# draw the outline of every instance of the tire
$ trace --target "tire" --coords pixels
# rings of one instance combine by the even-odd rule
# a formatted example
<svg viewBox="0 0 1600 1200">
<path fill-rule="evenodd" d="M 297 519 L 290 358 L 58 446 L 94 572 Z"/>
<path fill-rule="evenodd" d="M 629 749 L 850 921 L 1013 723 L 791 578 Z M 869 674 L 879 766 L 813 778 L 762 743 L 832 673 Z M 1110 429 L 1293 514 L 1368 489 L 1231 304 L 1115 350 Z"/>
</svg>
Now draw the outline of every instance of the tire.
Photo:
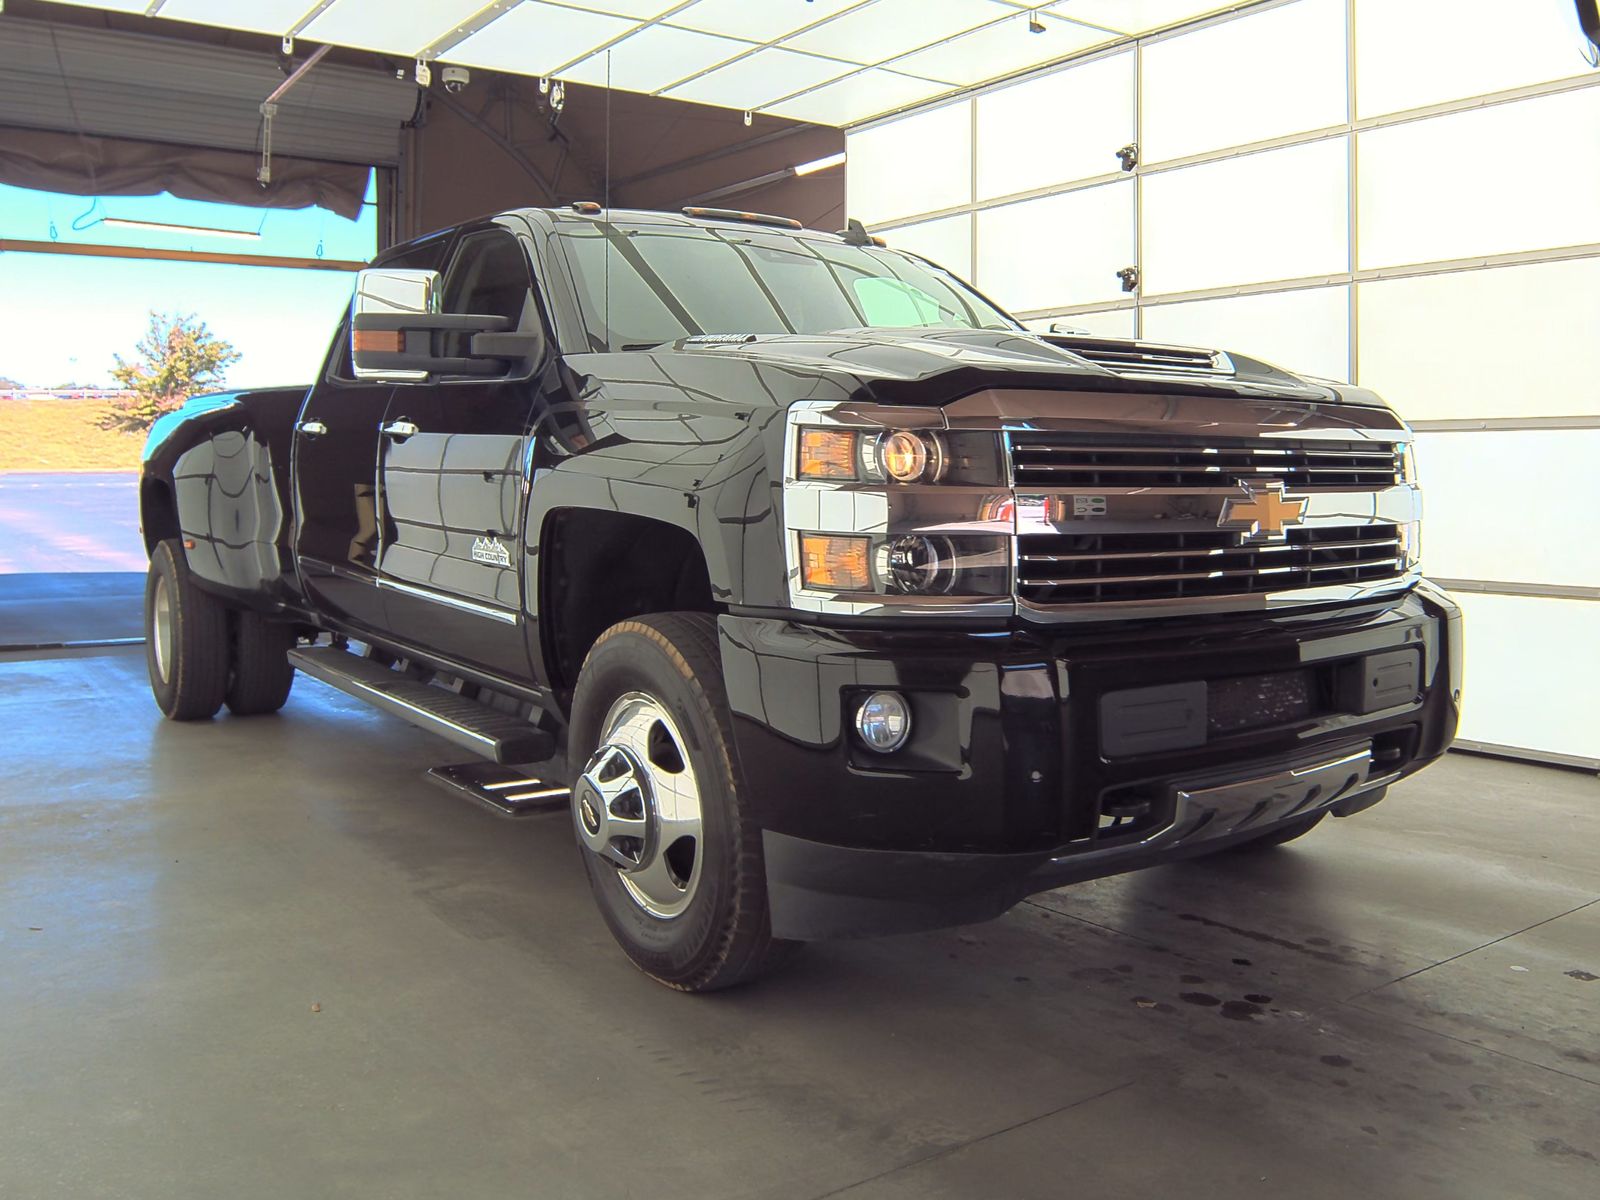
<svg viewBox="0 0 1600 1200">
<path fill-rule="evenodd" d="M 227 608 L 217 598 L 199 589 L 194 583 L 176 539 L 159 542 L 152 554 L 145 595 L 146 657 L 152 691 L 163 714 L 175 721 L 203 720 L 214 716 L 224 701 L 230 674 L 230 645 Z"/>
<path fill-rule="evenodd" d="M 1232 852 L 1254 852 L 1277 847 L 1304 836 L 1317 826 L 1327 815 L 1326 810 L 1287 823 L 1268 833 L 1229 848 Z"/>
<path fill-rule="evenodd" d="M 231 678 L 225 694 L 225 704 L 234 715 L 245 716 L 275 713 L 286 703 L 296 671 L 286 656 L 298 639 L 292 626 L 267 620 L 255 612 L 244 610 L 235 614 Z"/>
<path fill-rule="evenodd" d="M 747 983 L 787 958 L 800 945 L 771 937 L 760 832 L 742 793 L 713 617 L 697 613 L 668 613 L 622 622 L 604 632 L 585 659 L 574 697 L 568 747 L 575 783 L 572 808 L 574 827 L 596 902 L 614 937 L 637 968 L 669 987 L 693 993 Z"/>
</svg>

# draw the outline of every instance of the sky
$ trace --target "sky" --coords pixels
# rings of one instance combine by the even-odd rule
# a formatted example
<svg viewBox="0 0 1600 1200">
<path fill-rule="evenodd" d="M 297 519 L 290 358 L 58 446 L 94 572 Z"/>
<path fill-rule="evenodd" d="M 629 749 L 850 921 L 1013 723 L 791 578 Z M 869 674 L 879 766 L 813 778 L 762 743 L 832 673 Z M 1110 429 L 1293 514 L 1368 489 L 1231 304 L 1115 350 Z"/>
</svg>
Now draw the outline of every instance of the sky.
<svg viewBox="0 0 1600 1200">
<path fill-rule="evenodd" d="M 8 252 L 0 253 L 0 376 L 39 388 L 71 382 L 89 386 L 110 386 L 115 354 L 131 357 L 152 311 L 194 313 L 244 356 L 228 373 L 227 384 L 244 387 L 305 383 L 314 376 L 354 284 L 349 272 Z M 294 210 L 262 209 L 180 200 L 170 196 L 89 198 L 29 191 L 0 185 L 0 236 L 39 241 L 83 242 L 351 260 L 369 259 L 375 250 L 376 209 L 369 205 L 354 223 L 317 208 Z M 105 216 L 261 232 L 252 240 L 111 227 L 98 223 Z"/>
</svg>

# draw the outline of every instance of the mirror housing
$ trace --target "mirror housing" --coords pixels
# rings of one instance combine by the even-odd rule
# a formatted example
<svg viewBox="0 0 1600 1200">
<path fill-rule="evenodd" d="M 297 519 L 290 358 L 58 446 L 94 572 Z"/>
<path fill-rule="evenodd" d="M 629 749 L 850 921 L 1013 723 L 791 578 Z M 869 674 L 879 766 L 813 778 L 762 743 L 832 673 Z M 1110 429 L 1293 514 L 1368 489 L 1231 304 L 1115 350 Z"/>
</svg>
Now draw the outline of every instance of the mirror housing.
<svg viewBox="0 0 1600 1200">
<path fill-rule="evenodd" d="M 351 310 L 350 353 L 353 374 L 356 379 L 419 382 L 437 375 L 489 377 L 505 375 L 513 363 L 536 356 L 543 344 L 541 332 L 518 332 L 508 318 L 488 315 L 441 313 L 441 275 L 431 270 L 372 268 L 358 272 Z"/>
</svg>

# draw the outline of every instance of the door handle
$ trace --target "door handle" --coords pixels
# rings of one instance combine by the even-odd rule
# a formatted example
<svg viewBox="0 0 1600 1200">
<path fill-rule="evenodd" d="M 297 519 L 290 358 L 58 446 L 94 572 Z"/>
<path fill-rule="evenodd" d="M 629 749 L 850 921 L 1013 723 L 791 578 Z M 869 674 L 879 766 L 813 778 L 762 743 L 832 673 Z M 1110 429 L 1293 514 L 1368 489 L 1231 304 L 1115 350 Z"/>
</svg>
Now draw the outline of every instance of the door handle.
<svg viewBox="0 0 1600 1200">
<path fill-rule="evenodd" d="M 421 431 L 418 425 L 406 420 L 402 419 L 385 424 L 382 428 L 382 433 L 389 438 L 402 441 L 416 435 Z"/>
<path fill-rule="evenodd" d="M 318 420 L 306 420 L 299 422 L 296 426 L 297 431 L 309 437 L 320 437 L 328 432 L 328 427 L 322 422 Z"/>
</svg>

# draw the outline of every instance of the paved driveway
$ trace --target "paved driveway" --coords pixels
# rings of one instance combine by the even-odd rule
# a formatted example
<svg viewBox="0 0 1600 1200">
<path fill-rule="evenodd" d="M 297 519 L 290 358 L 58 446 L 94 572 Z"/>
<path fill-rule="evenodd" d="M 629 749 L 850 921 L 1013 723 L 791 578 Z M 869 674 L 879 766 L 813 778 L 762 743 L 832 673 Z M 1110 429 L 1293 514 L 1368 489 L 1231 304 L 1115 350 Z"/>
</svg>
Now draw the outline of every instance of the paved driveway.
<svg viewBox="0 0 1600 1200">
<path fill-rule="evenodd" d="M 144 571 L 147 562 L 138 528 L 137 475 L 131 472 L 108 473 L 0 473 L 0 573 Z"/>
</svg>

